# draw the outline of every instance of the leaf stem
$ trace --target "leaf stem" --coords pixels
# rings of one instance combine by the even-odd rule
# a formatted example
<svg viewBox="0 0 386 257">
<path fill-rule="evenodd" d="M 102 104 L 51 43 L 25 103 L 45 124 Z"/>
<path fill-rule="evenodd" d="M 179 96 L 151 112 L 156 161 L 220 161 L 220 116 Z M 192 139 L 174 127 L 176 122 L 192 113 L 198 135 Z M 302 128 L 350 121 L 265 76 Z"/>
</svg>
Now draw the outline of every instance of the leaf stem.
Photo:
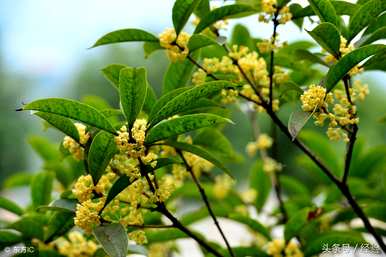
<svg viewBox="0 0 386 257">
<path fill-rule="evenodd" d="M 201 185 L 198 179 L 194 173 L 191 167 L 188 163 L 187 161 L 180 150 L 178 150 L 178 154 L 179 154 L 192 178 L 198 189 L 200 193 L 201 197 L 204 202 L 209 213 L 214 223 L 222 237 L 225 243 L 229 253 L 232 257 L 235 257 L 234 253 L 221 227 L 211 206 L 208 198 L 203 187 Z"/>
</svg>

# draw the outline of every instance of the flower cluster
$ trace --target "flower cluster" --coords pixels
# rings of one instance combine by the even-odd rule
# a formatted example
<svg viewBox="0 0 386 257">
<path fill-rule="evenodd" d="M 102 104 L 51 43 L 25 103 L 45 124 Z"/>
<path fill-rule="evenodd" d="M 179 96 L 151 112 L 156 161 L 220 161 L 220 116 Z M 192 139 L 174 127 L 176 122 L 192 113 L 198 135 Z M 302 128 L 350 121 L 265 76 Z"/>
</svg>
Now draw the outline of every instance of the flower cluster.
<svg viewBox="0 0 386 257">
<path fill-rule="evenodd" d="M 69 257 L 89 257 L 94 256 L 94 254 L 98 248 L 97 244 L 94 241 L 88 240 L 79 232 L 77 231 L 71 231 L 68 235 L 68 239 L 61 237 L 53 242 L 54 244 L 57 248 L 60 254 Z"/>
<path fill-rule="evenodd" d="M 90 134 L 86 131 L 86 126 L 80 123 L 76 123 L 74 124 L 77 129 L 79 136 L 79 143 L 72 138 L 68 136 L 65 136 L 63 142 L 63 147 L 69 151 L 73 156 L 74 158 L 78 160 L 82 160 L 84 157 L 84 151 L 81 145 L 85 145 L 89 139 L 90 138 Z"/>
<path fill-rule="evenodd" d="M 223 174 L 215 177 L 215 182 L 213 188 L 213 192 L 214 196 L 218 199 L 224 199 L 229 193 L 231 189 L 234 184 L 234 180 L 229 176 L 227 174 Z"/>
<path fill-rule="evenodd" d="M 76 215 L 74 219 L 74 221 L 75 225 L 81 228 L 88 234 L 92 233 L 92 229 L 100 224 L 100 217 L 99 213 L 102 209 L 105 203 L 105 197 L 101 197 L 103 198 L 90 199 L 79 204 L 77 204 L 76 209 Z"/>
<path fill-rule="evenodd" d="M 304 256 L 302 252 L 299 248 L 299 245 L 293 241 L 289 241 L 287 245 L 284 240 L 280 239 L 274 239 L 273 241 L 269 242 L 266 246 L 266 251 L 270 256 L 277 257 L 302 257 Z"/>
<path fill-rule="evenodd" d="M 128 235 L 129 239 L 133 240 L 134 241 L 138 244 L 146 244 L 147 242 L 147 238 L 145 232 L 142 230 L 135 230 L 137 231 L 130 232 Z"/>
<path fill-rule="evenodd" d="M 182 32 L 177 36 L 175 29 L 169 28 L 162 32 L 159 36 L 161 48 L 162 47 L 168 50 L 167 51 L 168 56 L 172 62 L 180 61 L 185 59 L 188 55 L 189 53 L 188 44 L 190 37 L 190 35 L 185 32 Z"/>
<path fill-rule="evenodd" d="M 315 124 L 322 127 L 327 119 L 329 123 L 327 131 L 327 135 L 329 139 L 337 141 L 343 139 L 344 141 L 348 141 L 348 137 L 346 130 L 348 127 L 359 122 L 359 119 L 356 114 L 356 106 L 350 103 L 347 98 L 345 90 L 341 89 L 336 89 L 331 93 L 326 94 L 326 89 L 320 86 L 312 85 L 301 95 L 300 99 L 302 103 L 302 108 L 304 111 L 312 113 L 315 120 Z M 356 80 L 353 84 L 352 88 L 349 88 L 349 92 L 352 103 L 354 103 L 358 100 L 363 100 L 369 92 L 367 85 L 362 85 L 360 81 Z M 329 111 L 329 106 L 333 107 Z"/>
<path fill-rule="evenodd" d="M 261 3 L 263 14 L 259 15 L 259 21 L 267 23 L 272 20 L 272 18 L 276 15 L 277 11 L 277 1 L 275 0 L 262 0 Z M 284 24 L 292 20 L 292 15 L 288 6 L 285 6 L 280 8 L 276 18 L 280 24 Z"/>
<path fill-rule="evenodd" d="M 148 257 L 168 257 L 171 249 L 171 244 L 167 242 L 165 243 L 155 243 L 150 245 L 148 251 Z"/>
</svg>

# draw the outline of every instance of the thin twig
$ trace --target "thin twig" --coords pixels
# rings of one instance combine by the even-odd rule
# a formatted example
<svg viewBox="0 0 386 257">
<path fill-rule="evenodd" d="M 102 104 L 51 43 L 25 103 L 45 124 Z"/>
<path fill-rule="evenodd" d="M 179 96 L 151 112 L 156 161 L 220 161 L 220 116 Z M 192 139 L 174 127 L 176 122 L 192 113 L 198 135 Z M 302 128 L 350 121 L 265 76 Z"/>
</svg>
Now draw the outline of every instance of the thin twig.
<svg viewBox="0 0 386 257">
<path fill-rule="evenodd" d="M 190 166 L 180 150 L 178 150 L 178 154 L 179 154 L 192 178 L 198 189 L 200 193 L 201 197 L 204 202 L 213 221 L 218 230 L 222 237 L 225 243 L 229 253 L 232 257 L 235 257 L 234 253 L 222 229 L 218 221 L 214 212 L 213 211 L 207 196 L 204 189 L 201 185 L 198 179 L 192 170 L 191 166 Z"/>
<path fill-rule="evenodd" d="M 270 58 L 269 75 L 269 105 L 272 110 L 273 108 L 273 85 L 274 65 L 274 47 L 276 40 L 277 28 L 279 24 L 277 18 L 279 14 L 280 8 L 277 8 L 272 20 L 273 22 L 273 32 L 271 40 Z"/>
</svg>

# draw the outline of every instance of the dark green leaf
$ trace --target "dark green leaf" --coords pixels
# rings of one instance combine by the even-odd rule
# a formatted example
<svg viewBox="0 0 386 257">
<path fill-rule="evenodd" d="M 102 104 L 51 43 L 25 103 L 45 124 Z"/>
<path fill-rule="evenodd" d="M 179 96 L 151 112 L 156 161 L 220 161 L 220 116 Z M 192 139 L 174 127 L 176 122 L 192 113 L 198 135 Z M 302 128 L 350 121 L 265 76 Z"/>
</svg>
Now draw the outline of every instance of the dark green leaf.
<svg viewBox="0 0 386 257">
<path fill-rule="evenodd" d="M 374 21 L 379 14 L 383 11 L 382 4 L 380 0 L 370 0 L 359 8 L 353 15 L 350 20 L 349 25 L 349 35 L 347 39 L 349 43 L 362 29 L 363 29 L 373 21 Z"/>
<path fill-rule="evenodd" d="M 166 72 L 163 79 L 162 93 L 164 94 L 181 87 L 187 86 L 191 77 L 191 75 L 195 67 L 196 66 L 187 59 L 185 59 L 185 60 L 172 63 L 170 63 Z"/>
<path fill-rule="evenodd" d="M 97 41 L 92 47 L 95 47 L 103 45 L 117 43 L 135 41 L 156 42 L 158 41 L 158 38 L 150 33 L 147 32 L 143 30 L 137 29 L 133 29 L 129 28 L 131 29 L 124 29 L 111 32 L 105 35 L 99 39 Z"/>
<path fill-rule="evenodd" d="M 194 14 L 198 16 L 200 18 L 204 17 L 204 16 L 210 12 L 210 9 L 209 0 L 201 0 L 198 5 L 194 11 Z"/>
<path fill-rule="evenodd" d="M 312 64 L 317 63 L 328 67 L 328 66 L 319 56 L 315 54 L 310 52 L 311 51 L 300 49 L 299 49 L 295 51 L 295 53 L 299 59 L 308 61 L 312 63 Z"/>
<path fill-rule="evenodd" d="M 236 86 L 232 83 L 227 81 L 214 81 L 212 82 L 208 82 L 198 86 L 193 87 L 190 89 L 185 91 L 172 99 L 165 104 L 158 112 L 153 118 L 150 122 L 150 126 L 152 126 L 164 119 L 179 113 L 189 110 L 191 105 L 195 104 L 199 99 L 209 97 L 219 93 L 222 89 L 229 88 L 233 88 Z"/>
<path fill-rule="evenodd" d="M 265 237 L 266 239 L 271 240 L 271 237 L 269 232 L 267 228 L 266 227 L 256 220 L 243 215 L 232 213 L 234 214 L 229 214 L 228 218 L 235 221 L 239 222 L 246 225 L 251 229 L 254 231 L 259 233 Z"/>
<path fill-rule="evenodd" d="M 147 93 L 147 81 L 146 72 L 145 68 L 135 68 L 129 67 L 121 70 L 119 78 L 119 82 L 120 96 L 121 104 L 130 128 L 131 128 L 138 115 L 142 109 Z"/>
<path fill-rule="evenodd" d="M 331 23 L 328 22 L 324 22 L 319 25 L 313 30 L 308 32 L 314 39 L 316 41 L 322 46 L 322 48 L 329 52 L 333 55 L 335 56 L 339 56 L 340 52 L 339 53 L 340 43 L 340 35 L 336 27 Z"/>
<path fill-rule="evenodd" d="M 343 1 L 330 1 L 334 7 L 337 15 L 347 15 L 351 16 L 356 10 L 358 6 L 354 4 L 349 2 Z M 290 5 L 291 11 L 292 15 L 293 13 L 293 19 L 297 19 L 306 17 L 314 15 L 314 13 L 310 5 L 303 8 L 297 8 L 295 12 L 293 9 L 295 8 L 291 8 L 294 4 Z"/>
<path fill-rule="evenodd" d="M 95 137 L 92 142 L 88 154 L 88 160 L 89 171 L 92 177 L 95 184 L 96 184 L 104 172 L 111 159 L 117 151 L 115 143 L 114 136 L 104 131 L 100 131 Z"/>
<path fill-rule="evenodd" d="M 194 130 L 205 127 L 211 127 L 219 124 L 228 122 L 231 123 L 231 121 L 223 117 L 212 114 L 193 114 L 189 115 L 186 115 L 168 120 L 163 121 L 159 123 L 150 129 L 147 134 L 145 141 L 148 145 L 149 144 L 178 135 Z"/>
<path fill-rule="evenodd" d="M 280 177 L 279 178 L 282 185 L 283 191 L 289 195 L 290 197 L 293 196 L 303 196 L 308 197 L 311 195 L 308 189 L 304 184 L 299 181 L 301 180 L 294 178 L 296 177 L 292 177 L 284 175 L 280 175 Z"/>
<path fill-rule="evenodd" d="M 370 23 L 364 33 L 364 35 L 367 35 L 372 33 L 381 28 L 386 26 L 386 13 L 383 13 Z"/>
<path fill-rule="evenodd" d="M 71 120 L 62 116 L 54 114 L 46 113 L 42 112 L 38 112 L 34 114 L 36 115 L 43 119 L 56 128 L 72 138 L 76 141 L 79 142 L 79 134 L 77 129 Z"/>
<path fill-rule="evenodd" d="M 328 92 L 332 90 L 339 81 L 356 65 L 365 59 L 375 54 L 376 54 L 382 50 L 386 49 L 386 46 L 382 45 L 369 45 L 358 48 L 342 57 L 336 64 L 331 67 L 326 76 L 324 85 L 327 89 Z"/>
<path fill-rule="evenodd" d="M 285 225 L 284 232 L 284 236 L 286 241 L 288 241 L 297 236 L 299 236 L 299 234 L 302 229 L 306 224 L 308 221 L 308 215 L 310 210 L 309 208 L 305 208 L 296 212 L 288 221 Z"/>
<path fill-rule="evenodd" d="M 24 211 L 23 210 L 19 205 L 10 200 L 0 196 L 0 208 L 1 208 L 16 214 L 18 215 L 22 215 Z"/>
<path fill-rule="evenodd" d="M 367 45 L 381 39 L 386 39 L 386 27 L 381 27 L 383 28 L 380 28 L 373 33 L 367 36 L 361 38 L 359 42 L 361 46 L 363 45 Z"/>
<path fill-rule="evenodd" d="M 256 11 L 253 7 L 246 5 L 237 4 L 233 4 L 231 5 L 227 5 L 217 8 L 213 10 L 202 18 L 200 22 L 197 26 L 194 32 L 195 33 L 199 33 L 211 25 L 220 20 L 232 18 L 230 17 L 237 15 L 238 17 L 251 15 L 252 14 L 256 12 Z"/>
<path fill-rule="evenodd" d="M 90 125 L 100 129 L 105 130 L 111 133 L 115 133 L 115 130 L 105 117 L 96 109 L 90 106 L 80 102 L 72 100 L 59 98 L 49 98 L 45 99 L 37 100 L 26 105 L 21 109 L 26 110 L 34 110 L 42 112 L 55 114 L 66 117 L 83 122 Z"/>
<path fill-rule="evenodd" d="M 119 87 L 119 75 L 121 70 L 127 67 L 127 66 L 119 64 L 112 64 L 102 69 L 102 72 L 105 77 L 114 87 L 118 89 Z"/>
<path fill-rule="evenodd" d="M 212 154 L 201 147 L 186 143 L 181 142 L 169 141 L 165 143 L 180 150 L 192 153 L 210 162 L 222 170 L 229 175 L 230 175 L 230 171 L 223 165 L 221 161 L 217 160 Z"/>
<path fill-rule="evenodd" d="M 191 53 L 204 47 L 211 45 L 216 45 L 217 43 L 216 41 L 209 37 L 201 34 L 193 34 L 189 40 L 188 44 L 188 48 Z"/>
<path fill-rule="evenodd" d="M 330 231 L 319 235 L 314 235 L 312 240 L 308 242 L 305 248 L 304 252 L 305 256 L 312 256 L 322 252 L 323 250 L 323 245 L 344 244 L 348 244 L 352 246 L 359 245 L 367 242 L 363 238 L 360 233 L 349 231 Z"/>
<path fill-rule="evenodd" d="M 363 66 L 365 70 L 377 70 L 386 71 L 386 62 L 384 61 L 386 58 L 386 51 L 381 51 L 380 53 L 376 54 L 364 63 Z"/>
<path fill-rule="evenodd" d="M 54 177 L 52 173 L 50 172 L 42 172 L 37 174 L 36 174 L 32 180 L 31 185 L 31 194 L 32 202 L 35 207 L 42 205 L 46 205 L 50 202 L 51 198 L 51 194 L 53 187 L 53 181 Z"/>
<path fill-rule="evenodd" d="M 331 0 L 308 0 L 308 3 L 309 1 L 311 7 L 315 13 L 320 19 L 323 22 L 329 22 L 337 26 L 339 25 L 339 21 L 334 7 L 330 1 Z"/>
<path fill-rule="evenodd" d="M 147 91 L 145 101 L 142 109 L 145 113 L 150 114 L 157 101 L 157 97 L 155 92 L 153 88 L 149 83 L 147 86 Z"/>
<path fill-rule="evenodd" d="M 271 182 L 270 178 L 263 169 L 263 163 L 259 160 L 257 160 L 253 166 L 250 172 L 250 187 L 257 191 L 257 196 L 256 200 L 255 205 L 258 211 L 260 211 L 263 207 L 268 197 L 271 190 Z"/>
<path fill-rule="evenodd" d="M 98 242 L 102 245 L 103 248 L 110 257 L 126 257 L 128 250 L 128 237 L 125 228 L 120 224 L 114 223 L 112 224 L 104 225 L 97 227 L 93 230 L 93 233 Z"/>
<path fill-rule="evenodd" d="M 45 231 L 45 235 L 46 243 L 51 241 L 55 239 L 55 238 L 63 235 L 67 232 L 72 228 L 74 227 L 74 215 L 76 215 L 72 212 L 64 211 L 66 212 L 59 212 L 57 211 L 52 213 L 48 219 L 48 224 Z"/>
<path fill-rule="evenodd" d="M 199 4 L 200 0 L 176 0 L 173 7 L 172 12 L 172 18 L 174 27 L 177 35 L 178 35 L 185 25 L 194 10 L 198 4 Z"/>
<path fill-rule="evenodd" d="M 22 233 L 23 237 L 23 238 L 27 238 L 31 239 L 33 238 L 37 238 L 41 240 L 44 240 L 44 217 L 41 216 L 43 215 L 33 214 L 29 214 L 24 216 L 20 219 L 10 225 L 9 228 L 15 229 L 16 230 Z"/>
<path fill-rule="evenodd" d="M 255 49 L 255 46 L 253 41 L 248 30 L 244 25 L 238 24 L 234 27 L 232 34 L 231 41 L 231 45 L 242 45 L 247 47 L 250 49 Z"/>
<path fill-rule="evenodd" d="M 108 193 L 104 206 L 106 206 L 120 193 L 131 184 L 129 177 L 128 177 L 124 175 L 122 176 L 120 176 L 119 179 L 115 181 Z"/>
</svg>

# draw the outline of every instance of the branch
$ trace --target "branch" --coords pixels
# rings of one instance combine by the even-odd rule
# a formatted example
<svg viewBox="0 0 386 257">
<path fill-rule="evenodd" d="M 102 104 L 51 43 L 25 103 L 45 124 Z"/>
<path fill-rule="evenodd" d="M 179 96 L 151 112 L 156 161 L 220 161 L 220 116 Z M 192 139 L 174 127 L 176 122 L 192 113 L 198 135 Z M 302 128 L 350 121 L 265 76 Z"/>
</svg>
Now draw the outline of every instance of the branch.
<svg viewBox="0 0 386 257">
<path fill-rule="evenodd" d="M 277 18 L 279 14 L 280 9 L 278 7 L 277 9 L 272 20 L 273 22 L 273 32 L 271 40 L 270 60 L 269 73 L 269 105 L 270 109 L 273 109 L 273 84 L 274 66 L 274 51 L 273 46 L 275 45 L 277 30 L 277 28 L 279 24 L 277 20 Z"/>
<path fill-rule="evenodd" d="M 212 209 L 209 201 L 204 189 L 201 185 L 198 179 L 192 170 L 191 166 L 188 163 L 180 150 L 178 150 L 178 153 L 182 159 L 186 167 L 198 189 L 200 193 L 201 197 L 205 204 L 211 217 L 222 237 L 226 245 L 229 252 L 232 257 L 236 257 L 235 256 L 231 247 L 222 229 L 221 228 L 219 223 Z"/>
</svg>

